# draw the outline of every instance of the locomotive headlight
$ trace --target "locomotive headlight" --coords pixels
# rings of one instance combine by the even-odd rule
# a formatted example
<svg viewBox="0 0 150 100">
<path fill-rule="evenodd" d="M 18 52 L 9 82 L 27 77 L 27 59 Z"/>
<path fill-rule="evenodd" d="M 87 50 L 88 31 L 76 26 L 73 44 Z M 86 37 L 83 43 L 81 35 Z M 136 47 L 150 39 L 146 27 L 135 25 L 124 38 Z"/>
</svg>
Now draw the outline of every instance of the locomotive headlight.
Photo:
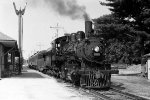
<svg viewBox="0 0 150 100">
<path fill-rule="evenodd" d="M 99 52 L 100 51 L 100 47 L 98 46 L 97 45 L 94 49 L 95 52 Z"/>
</svg>

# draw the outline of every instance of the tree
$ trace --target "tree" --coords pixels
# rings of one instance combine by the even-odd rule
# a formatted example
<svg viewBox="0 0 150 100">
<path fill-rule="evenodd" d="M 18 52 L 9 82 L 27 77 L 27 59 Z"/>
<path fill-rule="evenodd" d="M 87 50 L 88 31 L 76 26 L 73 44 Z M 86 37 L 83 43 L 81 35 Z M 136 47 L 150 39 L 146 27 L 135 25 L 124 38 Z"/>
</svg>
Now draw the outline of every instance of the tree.
<svg viewBox="0 0 150 100">
<path fill-rule="evenodd" d="M 145 43 L 149 43 L 146 41 L 150 41 L 147 39 L 150 39 L 150 0 L 105 0 L 108 2 L 101 2 L 102 5 L 109 6 L 111 11 L 112 11 L 112 14 L 117 17 L 120 18 L 120 19 L 123 24 L 127 24 L 133 27 L 134 27 L 135 32 L 137 35 L 138 36 L 134 37 L 138 39 L 141 46 L 141 56 L 142 56 L 149 51 L 150 53 L 150 50 L 146 50 L 145 52 L 144 48 L 148 48 L 146 46 L 150 44 L 145 45 Z"/>
<path fill-rule="evenodd" d="M 135 38 L 137 34 L 137 32 L 131 25 L 127 24 L 123 24 L 121 19 L 117 17 L 112 14 L 108 15 L 105 15 L 96 19 L 93 19 L 93 20 L 95 24 L 95 30 L 97 30 L 98 31 L 94 34 L 98 36 L 103 37 L 107 45 L 106 46 L 106 57 L 108 61 L 108 62 L 113 63 L 126 63 L 128 64 L 135 63 L 139 62 L 140 58 L 139 60 L 140 49 L 139 40 Z"/>
<path fill-rule="evenodd" d="M 109 6 L 111 11 L 112 11 L 113 15 L 117 16 L 117 17 L 121 19 L 123 23 L 127 23 L 133 26 L 137 30 L 141 31 L 145 31 L 145 33 L 140 34 L 139 32 L 139 35 L 145 38 L 150 37 L 150 9 L 150 0 L 105 0 L 108 2 L 101 2 L 102 5 Z"/>
</svg>

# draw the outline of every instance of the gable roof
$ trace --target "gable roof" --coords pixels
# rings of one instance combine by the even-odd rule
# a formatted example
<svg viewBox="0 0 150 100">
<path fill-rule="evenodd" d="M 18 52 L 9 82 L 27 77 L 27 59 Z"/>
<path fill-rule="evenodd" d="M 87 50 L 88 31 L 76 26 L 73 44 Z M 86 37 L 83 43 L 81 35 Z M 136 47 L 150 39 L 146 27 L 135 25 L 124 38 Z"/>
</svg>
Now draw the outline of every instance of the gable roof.
<svg viewBox="0 0 150 100">
<path fill-rule="evenodd" d="M 10 37 L 5 34 L 4 35 L 1 31 L 0 33 L 0 40 L 14 40 L 14 39 Z"/>
<path fill-rule="evenodd" d="M 14 48 L 12 49 L 15 50 L 15 55 L 19 57 L 19 52 L 18 48 L 17 41 L 10 37 L 6 35 L 1 32 L 0 33 L 0 44 L 4 45 L 6 47 Z M 10 50 L 11 50 L 11 49 L 10 48 Z"/>
<path fill-rule="evenodd" d="M 17 41 L 12 38 L 1 32 L 0 33 L 0 43 L 7 47 L 17 47 Z"/>
</svg>

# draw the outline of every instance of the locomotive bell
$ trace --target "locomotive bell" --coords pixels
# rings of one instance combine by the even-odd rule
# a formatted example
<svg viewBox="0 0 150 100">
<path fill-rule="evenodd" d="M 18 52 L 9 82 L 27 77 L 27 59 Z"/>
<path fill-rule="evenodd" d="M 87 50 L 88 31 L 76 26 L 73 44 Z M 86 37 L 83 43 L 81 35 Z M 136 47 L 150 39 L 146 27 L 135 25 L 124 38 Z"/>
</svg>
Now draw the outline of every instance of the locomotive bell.
<svg viewBox="0 0 150 100">
<path fill-rule="evenodd" d="M 89 38 L 92 32 L 92 22 L 90 21 L 85 21 L 85 34 L 86 38 Z"/>
</svg>

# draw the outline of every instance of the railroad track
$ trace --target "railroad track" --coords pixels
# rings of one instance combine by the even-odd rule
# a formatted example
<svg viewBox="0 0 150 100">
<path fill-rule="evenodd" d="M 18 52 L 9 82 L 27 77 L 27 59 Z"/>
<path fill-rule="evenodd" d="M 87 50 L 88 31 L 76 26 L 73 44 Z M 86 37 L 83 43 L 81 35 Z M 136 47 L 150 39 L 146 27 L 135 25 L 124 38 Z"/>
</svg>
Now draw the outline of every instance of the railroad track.
<svg viewBox="0 0 150 100">
<path fill-rule="evenodd" d="M 71 86 L 74 86 L 70 83 L 66 82 L 63 80 L 61 80 L 62 83 L 64 83 L 69 86 L 69 87 L 78 91 L 81 91 L 83 93 L 84 91 L 84 93 L 89 95 L 94 98 L 96 99 L 90 99 L 93 100 L 148 100 L 148 99 L 135 95 L 125 92 L 121 91 L 122 90 L 117 89 L 114 87 L 112 87 L 108 90 L 102 90 L 88 89 L 82 88 L 77 86 L 73 87 Z M 60 79 L 56 79 L 58 80 L 60 81 Z"/>
<path fill-rule="evenodd" d="M 118 90 L 114 88 L 109 88 L 111 89 L 107 91 L 101 90 L 94 90 L 92 89 L 88 91 L 89 94 L 94 96 L 99 100 L 148 100 L 148 99 L 134 95 L 126 92 L 124 92 L 120 90 Z M 83 89 L 81 90 L 87 92 L 87 89 Z"/>
<path fill-rule="evenodd" d="M 123 96 L 127 98 L 127 100 L 149 100 L 147 99 L 133 94 L 127 93 L 129 92 L 124 92 L 115 88 L 110 88 L 110 90 L 119 94 L 122 96 Z"/>
</svg>

